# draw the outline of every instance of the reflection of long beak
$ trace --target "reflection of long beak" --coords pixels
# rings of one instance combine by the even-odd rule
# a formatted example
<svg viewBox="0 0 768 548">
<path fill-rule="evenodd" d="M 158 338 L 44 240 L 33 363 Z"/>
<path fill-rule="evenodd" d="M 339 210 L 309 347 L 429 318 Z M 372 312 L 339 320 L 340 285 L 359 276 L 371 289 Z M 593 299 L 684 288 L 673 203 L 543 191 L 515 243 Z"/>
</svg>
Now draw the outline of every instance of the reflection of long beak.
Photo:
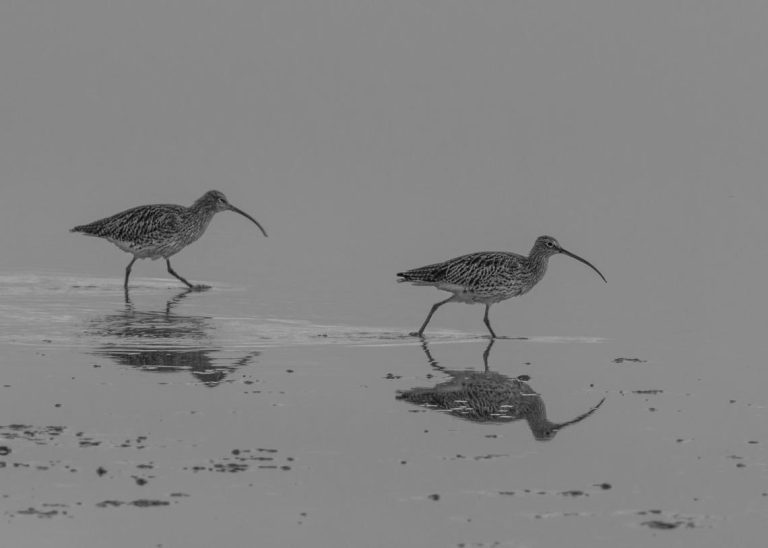
<svg viewBox="0 0 768 548">
<path fill-rule="evenodd" d="M 560 252 L 569 256 L 585 264 L 590 267 L 599 274 L 602 279 L 607 283 L 607 281 L 603 275 L 596 267 L 586 260 L 562 248 L 559 249 Z"/>
<path fill-rule="evenodd" d="M 237 213 L 247 218 L 257 225 L 264 235 L 267 238 L 267 233 L 260 223 L 248 214 L 236 207 L 228 203 L 228 209 Z"/>
<path fill-rule="evenodd" d="M 586 412 L 582 414 L 571 420 L 561 423 L 554 424 L 553 427 L 554 430 L 559 430 L 565 427 L 579 422 L 587 418 L 591 415 L 602 405 L 606 398 L 603 398 L 594 406 Z"/>
</svg>

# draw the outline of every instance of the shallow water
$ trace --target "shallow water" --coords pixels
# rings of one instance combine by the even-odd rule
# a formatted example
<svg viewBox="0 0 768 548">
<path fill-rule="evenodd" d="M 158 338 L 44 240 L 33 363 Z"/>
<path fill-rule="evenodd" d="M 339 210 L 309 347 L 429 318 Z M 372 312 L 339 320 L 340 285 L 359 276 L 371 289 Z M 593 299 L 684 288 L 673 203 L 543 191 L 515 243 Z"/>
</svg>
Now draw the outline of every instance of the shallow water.
<svg viewBox="0 0 768 548">
<path fill-rule="evenodd" d="M 759 538 L 767 506 L 765 408 L 756 392 L 741 382 L 669 375 L 666 360 L 675 358 L 675 349 L 656 348 L 654 356 L 626 353 L 619 342 L 597 337 L 539 337 L 489 340 L 477 334 L 435 329 L 424 342 L 407 335 L 408 329 L 331 325 L 245 314 L 252 289 L 221 287 L 204 292 L 179 291 L 170 280 L 137 278 L 127 301 L 118 280 L 17 272 L 0 276 L 2 298 L 0 459 L 4 478 L 0 510 L 8 546 L 306 546 L 737 546 L 736 539 Z M 484 390 L 507 391 L 496 409 L 478 411 L 476 396 Z M 440 401 L 404 401 L 413 390 L 439 395 Z M 455 390 L 480 382 L 480 392 Z"/>
<path fill-rule="evenodd" d="M 763 547 L 768 513 L 768 371 L 765 363 L 768 173 L 767 3 L 647 0 L 514 2 L 421 1 L 210 2 L 124 2 L 0 2 L 0 383 L 0 512 L 3 547 L 439 547 L 486 548 Z M 572 258 L 552 257 L 546 277 L 528 294 L 491 307 L 490 319 L 500 338 L 489 350 L 480 307 L 448 303 L 434 315 L 425 344 L 409 336 L 444 293 L 395 282 L 395 272 L 486 249 L 526 253 L 542 233 L 599 267 L 609 283 Z M 223 211 L 200 240 L 171 258 L 178 273 L 213 290 L 187 294 L 161 262 L 137 261 L 126 301 L 121 280 L 130 257 L 107 242 L 70 233 L 68 229 L 144 203 L 188 204 L 213 187 L 265 226 L 268 239 L 247 219 Z"/>
</svg>

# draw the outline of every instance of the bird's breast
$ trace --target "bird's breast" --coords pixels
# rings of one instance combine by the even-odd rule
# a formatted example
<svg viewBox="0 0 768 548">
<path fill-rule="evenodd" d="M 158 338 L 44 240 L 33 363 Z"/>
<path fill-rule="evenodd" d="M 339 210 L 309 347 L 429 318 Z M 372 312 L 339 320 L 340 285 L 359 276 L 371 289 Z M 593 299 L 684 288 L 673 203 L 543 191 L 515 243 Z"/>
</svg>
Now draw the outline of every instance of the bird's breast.
<svg viewBox="0 0 768 548">
<path fill-rule="evenodd" d="M 508 285 L 503 286 L 475 287 L 469 287 L 452 284 L 440 284 L 436 286 L 439 289 L 453 293 L 455 301 L 468 304 L 493 304 L 521 294 L 519 288 L 515 288 Z"/>
</svg>

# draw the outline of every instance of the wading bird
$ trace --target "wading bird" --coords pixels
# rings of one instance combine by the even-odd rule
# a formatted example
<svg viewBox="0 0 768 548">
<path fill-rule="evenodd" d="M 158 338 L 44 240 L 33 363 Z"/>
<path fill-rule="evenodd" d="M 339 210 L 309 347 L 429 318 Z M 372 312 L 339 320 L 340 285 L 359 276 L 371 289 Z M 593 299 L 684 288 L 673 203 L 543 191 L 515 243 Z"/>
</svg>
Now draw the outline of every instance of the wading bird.
<svg viewBox="0 0 768 548">
<path fill-rule="evenodd" d="M 545 405 L 541 395 L 535 392 L 527 382 L 531 379 L 526 374 L 515 378 L 488 370 L 488 357 L 495 340 L 491 337 L 483 354 L 484 371 L 460 370 L 451 370 L 442 366 L 433 358 L 426 339 L 422 339 L 422 348 L 431 367 L 438 372 L 440 376 L 448 375 L 449 379 L 432 387 L 418 387 L 408 390 L 398 391 L 397 398 L 416 404 L 446 412 L 465 420 L 480 423 L 504 423 L 525 420 L 535 438 L 540 441 L 550 441 L 563 428 L 582 421 L 592 415 L 604 403 L 605 397 L 586 412 L 568 421 L 555 423 L 548 420 Z"/>
<path fill-rule="evenodd" d="M 398 273 L 399 282 L 410 282 L 416 285 L 434 286 L 438 289 L 452 293 L 452 296 L 433 305 L 422 326 L 413 335 L 422 337 L 425 329 L 435 311 L 441 306 L 449 302 L 460 302 L 470 304 L 480 303 L 485 305 L 484 322 L 493 338 L 497 337 L 491 326 L 488 316 L 490 306 L 495 303 L 527 293 L 542 279 L 547 269 L 549 257 L 561 253 L 569 256 L 587 265 L 597 272 L 603 280 L 607 281 L 600 271 L 593 265 L 584 259 L 562 248 L 555 238 L 548 236 L 539 236 L 527 257 L 509 252 L 479 252 L 465 255 L 440 263 L 429 265 Z"/>
<path fill-rule="evenodd" d="M 463 371 L 445 370 L 451 379 L 438 384 L 433 387 L 419 387 L 408 390 L 400 391 L 396 397 L 402 400 L 444 411 L 463 419 L 481 423 L 500 423 L 513 422 L 524 418 L 536 440 L 549 441 L 563 428 L 582 421 L 592 415 L 604 402 L 604 398 L 586 412 L 568 421 L 555 423 L 548 420 L 545 405 L 540 394 L 536 393 L 526 382 L 491 371 Z"/>
<path fill-rule="evenodd" d="M 236 212 L 254 222 L 266 237 L 266 231 L 253 217 L 229 203 L 222 192 L 215 190 L 210 190 L 188 207 L 172 204 L 155 204 L 135 207 L 89 224 L 73 227 L 71 231 L 106 239 L 124 251 L 132 254 L 133 258 L 127 266 L 125 272 L 124 289 L 128 290 L 128 282 L 132 267 L 136 260 L 149 258 L 155 260 L 162 257 L 166 260 L 168 272 L 192 289 L 207 289 L 202 285 L 195 286 L 174 271 L 171 266 L 169 258 L 202 236 L 211 220 L 216 213 L 227 210 Z"/>
</svg>

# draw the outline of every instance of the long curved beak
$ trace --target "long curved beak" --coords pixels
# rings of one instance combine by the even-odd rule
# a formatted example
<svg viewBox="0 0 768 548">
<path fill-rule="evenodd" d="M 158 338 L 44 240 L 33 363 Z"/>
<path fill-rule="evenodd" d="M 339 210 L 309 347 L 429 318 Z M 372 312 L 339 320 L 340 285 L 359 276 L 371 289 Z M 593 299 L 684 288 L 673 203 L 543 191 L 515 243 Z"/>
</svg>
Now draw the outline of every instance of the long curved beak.
<svg viewBox="0 0 768 548">
<path fill-rule="evenodd" d="M 562 423 L 558 423 L 554 425 L 554 429 L 558 430 L 570 425 L 577 423 L 587 418 L 597 411 L 604 402 L 606 398 L 602 398 L 600 401 L 586 412 L 581 414 L 575 418 L 571 420 Z"/>
<path fill-rule="evenodd" d="M 607 281 L 603 275 L 596 267 L 586 260 L 560 247 L 560 252 L 569 256 L 585 264 L 591 268 L 600 275 L 600 276 L 607 284 Z"/>
<path fill-rule="evenodd" d="M 247 218 L 257 225 L 264 235 L 267 238 L 267 233 L 260 223 L 251 216 L 238 208 L 228 203 L 228 209 L 237 213 Z"/>
<path fill-rule="evenodd" d="M 544 428 L 542 428 L 533 432 L 535 438 L 540 441 L 550 441 L 561 429 L 579 422 L 589 417 L 602 405 L 606 398 L 603 398 L 594 406 L 586 412 L 571 420 L 561 423 L 552 423 L 548 421 Z"/>
</svg>

